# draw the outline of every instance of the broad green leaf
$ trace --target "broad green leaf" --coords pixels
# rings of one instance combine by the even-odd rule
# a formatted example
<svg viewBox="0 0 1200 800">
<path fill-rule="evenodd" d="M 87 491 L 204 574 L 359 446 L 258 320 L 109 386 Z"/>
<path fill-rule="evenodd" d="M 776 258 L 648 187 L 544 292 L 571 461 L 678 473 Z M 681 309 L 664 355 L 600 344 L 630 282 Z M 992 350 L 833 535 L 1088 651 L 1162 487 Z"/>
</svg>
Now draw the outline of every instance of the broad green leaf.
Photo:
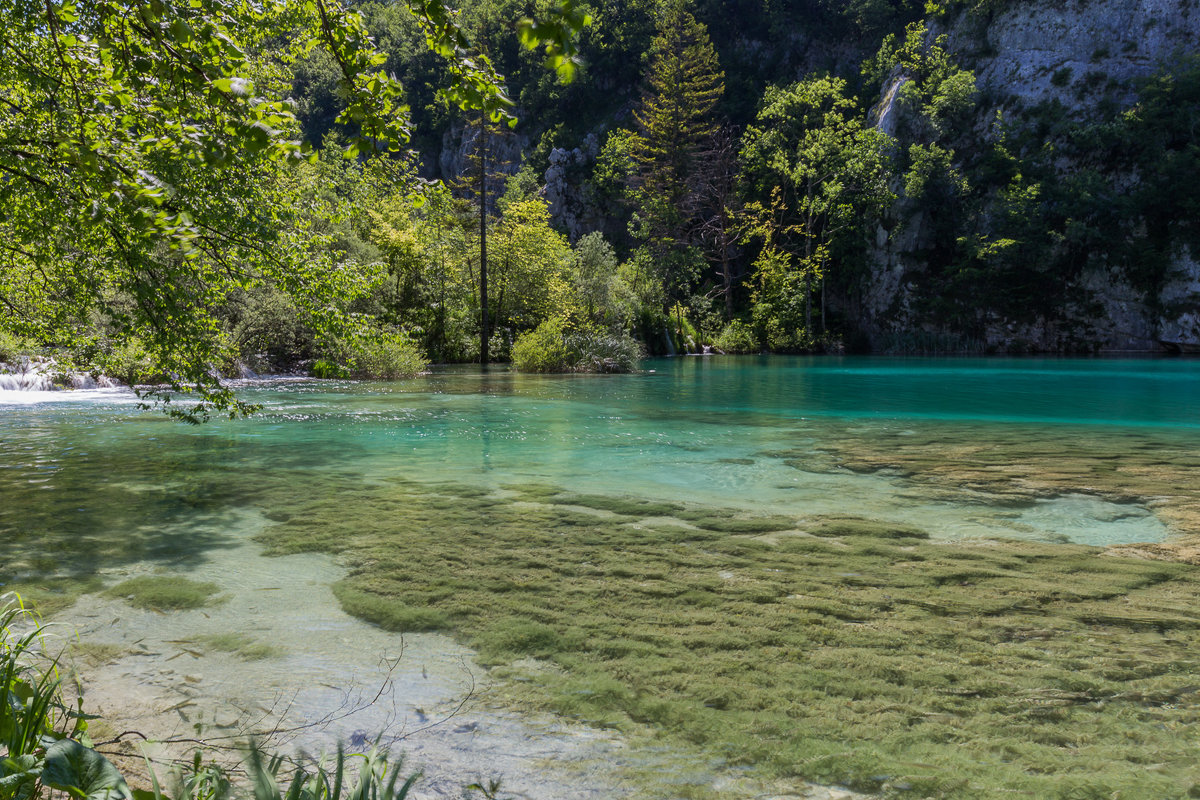
<svg viewBox="0 0 1200 800">
<path fill-rule="evenodd" d="M 212 81 L 212 85 L 220 91 L 240 97 L 248 97 L 252 95 L 254 90 L 254 84 L 250 81 L 244 78 L 236 77 L 222 78 Z"/>
<path fill-rule="evenodd" d="M 21 800 L 32 797 L 42 770 L 42 762 L 40 758 L 32 754 L 25 754 L 0 760 L 0 797 Z"/>
<path fill-rule="evenodd" d="M 124 779 L 115 766 L 100 754 L 71 739 L 63 739 L 52 744 L 47 748 L 45 766 L 42 776 L 42 782 L 49 787 L 60 789 L 81 800 L 132 800 L 132 794 Z"/>
</svg>

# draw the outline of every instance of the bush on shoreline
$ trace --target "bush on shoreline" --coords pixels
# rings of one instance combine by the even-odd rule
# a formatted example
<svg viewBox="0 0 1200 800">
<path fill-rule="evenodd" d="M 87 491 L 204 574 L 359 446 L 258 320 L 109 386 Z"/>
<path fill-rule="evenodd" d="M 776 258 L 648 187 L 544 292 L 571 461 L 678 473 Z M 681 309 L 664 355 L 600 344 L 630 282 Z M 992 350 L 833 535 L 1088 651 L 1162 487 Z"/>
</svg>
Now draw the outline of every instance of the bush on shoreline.
<svg viewBox="0 0 1200 800">
<path fill-rule="evenodd" d="M 573 327 L 567 320 L 555 317 L 543 322 L 535 330 L 522 334 L 516 341 L 512 350 L 512 361 L 517 370 L 524 372 L 555 373 L 625 373 L 634 371 L 639 360 L 643 357 L 641 345 L 626 332 L 611 333 L 594 326 Z"/>
<path fill-rule="evenodd" d="M 738 320 L 731 320 L 714 340 L 714 346 L 723 353 L 734 354 L 748 354 L 761 352 L 762 347 L 750 326 Z"/>
<path fill-rule="evenodd" d="M 393 380 L 416 376 L 427 369 L 428 361 L 418 347 L 405 333 L 390 329 L 372 329 L 349 340 L 341 340 L 326 348 L 325 356 L 314 363 L 312 370 L 314 376 L 320 378 L 354 378 L 358 379 Z"/>
</svg>

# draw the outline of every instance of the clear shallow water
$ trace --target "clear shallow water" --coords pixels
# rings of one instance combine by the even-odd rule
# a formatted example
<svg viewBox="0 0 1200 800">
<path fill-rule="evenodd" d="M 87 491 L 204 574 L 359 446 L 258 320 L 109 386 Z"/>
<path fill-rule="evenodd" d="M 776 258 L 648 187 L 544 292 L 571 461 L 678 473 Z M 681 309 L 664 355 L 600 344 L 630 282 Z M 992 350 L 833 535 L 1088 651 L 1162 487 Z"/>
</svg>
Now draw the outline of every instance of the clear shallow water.
<svg viewBox="0 0 1200 800">
<path fill-rule="evenodd" d="M 229 600 L 219 607 L 164 616 L 130 609 L 120 600 L 87 600 L 63 615 L 91 640 L 115 645 L 132 653 L 93 670 L 100 711 L 164 737 L 200 721 L 228 730 L 290 696 L 295 724 L 338 713 L 348 692 L 368 692 L 388 676 L 372 670 L 380 656 L 400 652 L 396 639 L 337 612 L 328 585 L 342 573 L 323 556 L 264 559 L 251 540 L 275 515 L 315 501 L 336 508 L 351 489 L 395 480 L 454 483 L 491 490 L 533 482 L 572 492 L 628 495 L 805 518 L 849 514 L 913 525 L 941 538 L 997 536 L 1103 544 L 1160 541 L 1170 533 L 1198 533 L 1176 509 L 1200 487 L 1200 361 L 1125 360 L 690 358 L 647 362 L 648 373 L 629 376 L 531 376 L 457 368 L 393 385 L 293 380 L 243 383 L 241 391 L 264 410 L 252 419 L 190 427 L 138 409 L 131 395 L 115 392 L 0 393 L 0 582 L 33 583 L 55 576 L 77 579 L 97 574 L 106 584 L 163 569 L 218 583 Z M 441 637 L 410 638 L 391 703 L 340 719 L 327 733 L 344 737 L 398 726 L 407 733 L 454 711 L 445 724 L 402 745 L 456 777 L 509 753 L 513 788 L 533 797 L 564 796 L 570 786 L 606 791 L 603 780 L 520 783 L 528 758 L 603 764 L 621 744 L 550 722 L 535 730 L 510 715 L 475 707 L 454 713 L 475 679 L 463 648 Z M 180 641 L 227 630 L 252 634 L 281 649 L 277 657 L 250 667 Z M 447 777 L 441 794 L 457 797 L 457 785 Z M 248 718 L 231 717 L 230 708 L 250 709 Z"/>
<path fill-rule="evenodd" d="M 1168 532 L 1142 505 L 1110 502 L 1086 474 L 1054 491 L 1014 499 L 978 485 L 954 485 L 954 475 L 930 482 L 921 470 L 874 461 L 871 470 L 854 465 L 870 442 L 920 443 L 928 450 L 946 441 L 943 465 L 1021 468 L 1029 446 L 1041 462 L 1070 466 L 1097 453 L 1152 452 L 1164 445 L 1200 454 L 1200 362 L 1185 360 L 689 358 L 646 362 L 651 372 L 630 376 L 528 376 L 457 368 L 393 385 L 318 381 L 246 382 L 240 390 L 264 409 L 253 419 L 188 427 L 136 409 L 128 396 L 109 391 L 69 393 L 0 393 L 0 491 L 10 499 L 0 511 L 0 531 L 101 532 L 106 526 L 146 528 L 146 548 L 170 552 L 169 525 L 239 511 L 251 499 L 222 490 L 252 488 L 256 477 L 298 470 L 374 481 L 394 477 L 416 480 L 450 480 L 492 488 L 535 480 L 573 491 L 626 494 L 800 515 L 851 513 L 916 524 L 936 536 L 1062 536 L 1092 544 L 1159 540 Z"/>
</svg>

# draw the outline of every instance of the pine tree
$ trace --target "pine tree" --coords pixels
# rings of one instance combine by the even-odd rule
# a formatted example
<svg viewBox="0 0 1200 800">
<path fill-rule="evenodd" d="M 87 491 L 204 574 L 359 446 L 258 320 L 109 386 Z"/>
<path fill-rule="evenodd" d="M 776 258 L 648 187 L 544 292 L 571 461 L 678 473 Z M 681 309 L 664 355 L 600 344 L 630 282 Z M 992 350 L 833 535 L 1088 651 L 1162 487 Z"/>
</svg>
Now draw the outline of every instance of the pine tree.
<svg viewBox="0 0 1200 800">
<path fill-rule="evenodd" d="M 631 186 L 642 225 L 641 235 L 659 255 L 675 246 L 685 243 L 702 201 L 704 180 L 704 157 L 719 126 L 714 111 L 724 92 L 724 76 L 706 29 L 677 0 L 666 7 L 658 23 L 658 32 L 651 45 L 651 59 L 639 108 L 634 113 L 637 129 L 630 152 L 636 167 Z"/>
</svg>

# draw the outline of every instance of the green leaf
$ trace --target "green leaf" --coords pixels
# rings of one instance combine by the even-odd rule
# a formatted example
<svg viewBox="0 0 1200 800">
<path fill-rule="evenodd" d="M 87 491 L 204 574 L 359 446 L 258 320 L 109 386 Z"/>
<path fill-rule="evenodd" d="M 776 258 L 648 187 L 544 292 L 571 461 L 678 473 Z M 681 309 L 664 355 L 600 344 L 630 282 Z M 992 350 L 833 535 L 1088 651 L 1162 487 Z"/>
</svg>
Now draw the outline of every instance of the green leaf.
<svg viewBox="0 0 1200 800">
<path fill-rule="evenodd" d="M 47 749 L 45 767 L 42 774 L 42 782 L 47 786 L 65 791 L 81 800 L 132 800 L 132 793 L 117 768 L 102 755 L 69 738 L 52 743 Z"/>
<path fill-rule="evenodd" d="M 250 81 L 244 78 L 236 77 L 223 78 L 212 81 L 213 87 L 223 92 L 241 97 L 247 97 L 252 95 L 254 90 L 254 84 Z"/>
<path fill-rule="evenodd" d="M 42 767 L 41 759 L 33 754 L 26 754 L 0 760 L 0 797 L 24 800 L 33 796 Z"/>
<path fill-rule="evenodd" d="M 193 31 L 190 25 L 183 19 L 175 18 L 170 25 L 170 31 L 176 40 L 182 43 L 189 43 L 194 37 Z"/>
</svg>

